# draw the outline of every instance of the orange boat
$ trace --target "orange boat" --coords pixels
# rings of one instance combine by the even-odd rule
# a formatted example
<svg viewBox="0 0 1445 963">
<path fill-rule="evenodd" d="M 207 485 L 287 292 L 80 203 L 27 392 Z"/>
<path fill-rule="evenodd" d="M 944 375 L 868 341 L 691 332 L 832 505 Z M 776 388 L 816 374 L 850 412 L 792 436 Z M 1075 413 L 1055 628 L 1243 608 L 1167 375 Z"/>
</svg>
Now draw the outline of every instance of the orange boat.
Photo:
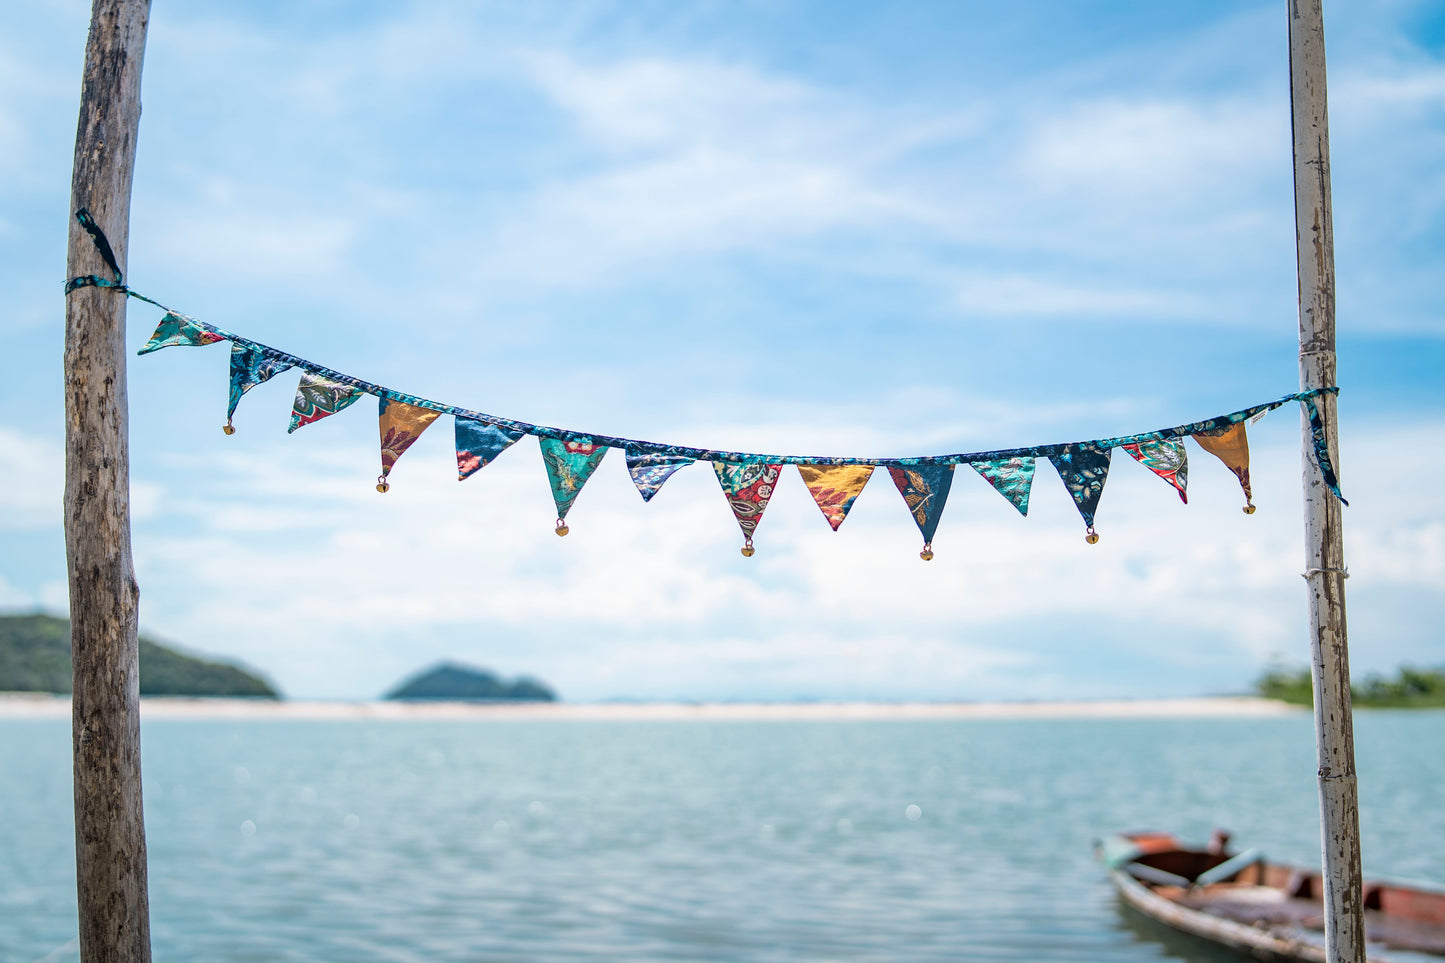
<svg viewBox="0 0 1445 963">
<path fill-rule="evenodd" d="M 1189 848 L 1167 833 L 1146 832 L 1117 835 L 1097 843 L 1098 857 L 1104 862 L 1122 899 L 1136 911 L 1163 924 L 1261 960 L 1326 963 L 1323 938 L 1323 886 L 1319 872 L 1270 863 L 1259 850 L 1229 851 L 1229 834 L 1217 829 L 1208 847 Z M 1370 963 L 1389 963 L 1391 951 L 1445 956 L 1445 890 L 1383 882 L 1364 883 L 1365 928 Z"/>
</svg>

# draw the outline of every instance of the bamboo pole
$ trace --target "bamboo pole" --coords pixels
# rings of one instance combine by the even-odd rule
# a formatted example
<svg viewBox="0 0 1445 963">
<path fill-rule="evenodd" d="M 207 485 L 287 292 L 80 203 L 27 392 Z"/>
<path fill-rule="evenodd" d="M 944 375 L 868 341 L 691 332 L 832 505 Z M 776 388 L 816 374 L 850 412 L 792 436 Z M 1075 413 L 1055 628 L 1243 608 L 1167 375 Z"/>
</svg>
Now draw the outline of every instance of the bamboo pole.
<svg viewBox="0 0 1445 963">
<path fill-rule="evenodd" d="M 1341 506 L 1326 487 L 1311 454 L 1312 440 L 1308 421 L 1302 418 L 1306 559 L 1322 842 L 1326 952 L 1330 963 L 1363 963 L 1365 956 L 1358 809 L 1346 623 Z M 1299 380 L 1303 390 L 1336 385 L 1335 286 L 1325 54 L 1321 0 L 1287 0 L 1288 8 L 1299 297 Z M 1331 455 L 1338 467 L 1336 396 L 1327 393 L 1317 398 Z"/>
<path fill-rule="evenodd" d="M 80 959 L 85 963 L 145 963 L 151 959 L 140 757 L 137 619 L 138 592 L 131 557 L 125 340 L 126 294 L 111 287 L 79 287 L 67 295 L 64 363 L 66 426 L 65 538 L 67 548 L 73 667 L 73 773 Z M 126 265 L 131 188 L 140 113 L 140 86 L 150 0 L 95 0 L 87 43 L 74 160 L 70 211 L 86 209 L 109 238 L 118 266 Z M 111 274 L 88 235 L 71 218 L 67 261 L 68 277 Z"/>
</svg>

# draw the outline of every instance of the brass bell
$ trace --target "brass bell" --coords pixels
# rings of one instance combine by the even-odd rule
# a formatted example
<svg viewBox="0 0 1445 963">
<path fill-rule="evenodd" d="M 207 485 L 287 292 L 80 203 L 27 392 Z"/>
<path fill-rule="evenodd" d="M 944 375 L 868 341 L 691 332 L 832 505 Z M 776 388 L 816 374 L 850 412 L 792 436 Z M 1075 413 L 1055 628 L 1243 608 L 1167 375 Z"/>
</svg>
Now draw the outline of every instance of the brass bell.
<svg viewBox="0 0 1445 963">
<path fill-rule="evenodd" d="M 559 518 L 556 521 L 555 533 L 560 537 L 566 536 L 570 530 L 563 519 Z"/>
<path fill-rule="evenodd" d="M 1243 508 L 1243 512 L 1248 515 L 1254 514 L 1256 510 L 1256 505 L 1249 503 Z"/>
<path fill-rule="evenodd" d="M 925 561 L 930 561 L 935 557 L 931 547 L 931 543 L 926 543 L 923 549 L 920 553 L 920 558 Z"/>
<path fill-rule="evenodd" d="M 384 475 L 377 478 L 376 490 L 380 493 L 385 493 L 389 491 L 389 484 Z"/>
<path fill-rule="evenodd" d="M 223 433 L 228 436 L 235 434 L 235 429 L 229 419 L 226 424 L 222 426 Z"/>
<path fill-rule="evenodd" d="M 751 536 L 749 536 L 745 539 L 745 543 L 741 550 L 741 554 L 745 557 L 752 557 L 754 554 L 754 548 Z"/>
<path fill-rule="evenodd" d="M 1100 538 L 1099 534 L 1091 527 L 1087 530 L 1086 538 L 1086 542 L 1091 545 L 1097 544 Z"/>
</svg>

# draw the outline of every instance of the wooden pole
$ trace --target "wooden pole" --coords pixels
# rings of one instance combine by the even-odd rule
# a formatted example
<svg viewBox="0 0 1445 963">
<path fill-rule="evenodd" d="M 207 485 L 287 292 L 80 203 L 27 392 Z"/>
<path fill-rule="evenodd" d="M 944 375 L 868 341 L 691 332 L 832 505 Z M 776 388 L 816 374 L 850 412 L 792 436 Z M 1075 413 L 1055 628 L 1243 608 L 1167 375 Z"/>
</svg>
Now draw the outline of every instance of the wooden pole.
<svg viewBox="0 0 1445 963">
<path fill-rule="evenodd" d="M 151 959 L 140 757 L 137 620 L 138 593 L 131 556 L 125 338 L 126 294 L 111 287 L 81 287 L 67 294 L 64 369 L 66 416 L 66 478 L 64 500 L 73 665 L 73 771 L 80 959 L 85 963 L 145 963 Z M 140 86 L 150 0 L 95 0 L 86 50 L 69 213 L 86 208 L 108 237 L 121 270 L 126 264 L 131 188 L 140 113 Z M 67 276 L 112 275 L 89 236 L 70 219 Z"/>
<path fill-rule="evenodd" d="M 1319 794 L 1321 807 L 1326 957 L 1332 963 L 1363 963 L 1365 956 L 1359 828 L 1345 604 L 1341 505 L 1327 488 L 1312 455 L 1313 442 L 1307 419 L 1302 418 L 1306 556 Z M 1299 297 L 1299 371 L 1302 390 L 1336 385 L 1335 287 L 1325 55 L 1321 0 L 1287 0 L 1288 8 Z M 1337 401 L 1327 393 L 1317 398 L 1326 433 L 1329 451 L 1338 471 Z"/>
</svg>

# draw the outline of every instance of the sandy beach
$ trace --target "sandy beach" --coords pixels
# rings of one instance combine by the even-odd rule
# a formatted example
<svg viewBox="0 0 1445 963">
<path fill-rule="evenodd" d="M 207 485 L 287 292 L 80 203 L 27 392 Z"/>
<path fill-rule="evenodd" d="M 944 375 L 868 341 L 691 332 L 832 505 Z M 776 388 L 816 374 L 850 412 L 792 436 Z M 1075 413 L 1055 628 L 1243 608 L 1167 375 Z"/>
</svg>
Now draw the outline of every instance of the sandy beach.
<svg viewBox="0 0 1445 963">
<path fill-rule="evenodd" d="M 238 699 L 146 698 L 141 703 L 142 719 L 407 720 L 464 720 L 487 721 L 542 720 L 574 721 L 801 720 L 860 720 L 1247 717 L 1276 716 L 1307 711 L 1278 701 L 1242 696 L 1163 699 L 944 703 L 900 702 L 719 703 L 640 702 L 636 703 L 487 703 L 288 700 L 277 702 Z M 69 697 L 20 693 L 0 693 L 0 718 L 70 718 Z"/>
</svg>

